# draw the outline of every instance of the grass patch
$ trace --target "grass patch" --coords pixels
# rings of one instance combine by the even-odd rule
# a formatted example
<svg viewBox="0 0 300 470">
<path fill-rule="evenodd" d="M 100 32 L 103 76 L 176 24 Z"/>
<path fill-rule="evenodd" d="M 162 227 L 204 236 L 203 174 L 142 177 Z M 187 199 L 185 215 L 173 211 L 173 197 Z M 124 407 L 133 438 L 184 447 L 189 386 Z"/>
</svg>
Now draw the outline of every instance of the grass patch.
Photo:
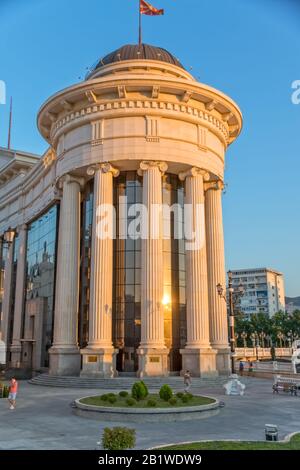
<svg viewBox="0 0 300 470">
<path fill-rule="evenodd" d="M 160 450 L 255 450 L 300 450 L 300 434 L 296 434 L 288 443 L 268 442 L 253 442 L 247 441 L 239 442 L 235 441 L 231 442 L 225 441 L 203 442 L 181 445 L 170 446 L 161 448 Z"/>
<path fill-rule="evenodd" d="M 135 408 L 145 408 L 149 409 L 149 400 L 155 400 L 156 406 L 152 408 L 172 408 L 190 406 L 205 405 L 212 404 L 216 400 L 205 397 L 199 396 L 193 396 L 187 403 L 183 403 L 179 398 L 175 406 L 161 399 L 158 394 L 149 394 L 146 399 L 138 401 L 134 406 L 129 406 L 126 402 L 128 399 L 128 397 L 122 397 L 118 396 L 116 403 L 110 403 L 102 399 L 101 396 L 91 397 L 84 398 L 79 401 L 83 404 L 92 405 L 102 407 L 112 407 Z"/>
</svg>

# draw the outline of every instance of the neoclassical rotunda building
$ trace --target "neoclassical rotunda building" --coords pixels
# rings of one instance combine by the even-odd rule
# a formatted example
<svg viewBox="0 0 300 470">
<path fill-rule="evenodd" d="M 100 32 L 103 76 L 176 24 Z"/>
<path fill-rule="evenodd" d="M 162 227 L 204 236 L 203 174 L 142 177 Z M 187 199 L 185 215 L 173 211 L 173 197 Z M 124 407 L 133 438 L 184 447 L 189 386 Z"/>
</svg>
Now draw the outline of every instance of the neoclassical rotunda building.
<svg viewBox="0 0 300 470">
<path fill-rule="evenodd" d="M 222 205 L 225 152 L 241 131 L 242 117 L 238 106 L 222 92 L 198 82 L 171 53 L 161 48 L 144 44 L 124 46 L 101 59 L 84 81 L 58 92 L 44 103 L 38 114 L 38 128 L 50 147 L 42 157 L 0 149 L 1 321 L 1 356 L 7 367 L 48 371 L 52 375 L 112 377 L 125 372 L 142 376 L 165 376 L 189 369 L 195 377 L 230 373 L 226 301 L 218 295 L 216 285 L 226 283 L 225 274 Z M 185 230 L 187 224 L 200 243 L 190 243 Z M 100 236 L 104 226 L 109 236 Z M 147 236 L 138 236 L 146 228 Z"/>
</svg>

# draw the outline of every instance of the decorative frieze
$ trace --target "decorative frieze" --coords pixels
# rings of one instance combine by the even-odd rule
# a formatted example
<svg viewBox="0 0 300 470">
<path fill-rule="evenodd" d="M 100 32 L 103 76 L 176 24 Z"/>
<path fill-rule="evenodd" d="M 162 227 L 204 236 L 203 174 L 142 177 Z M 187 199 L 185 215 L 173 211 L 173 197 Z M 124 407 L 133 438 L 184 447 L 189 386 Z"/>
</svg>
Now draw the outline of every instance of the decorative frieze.
<svg viewBox="0 0 300 470">
<path fill-rule="evenodd" d="M 160 138 L 159 137 L 159 117 L 156 117 L 146 116 L 146 140 L 149 142 L 159 142 Z"/>
<path fill-rule="evenodd" d="M 103 144 L 104 132 L 104 119 L 100 119 L 102 120 L 96 121 L 91 123 L 92 129 L 92 146 L 102 145 Z"/>
<path fill-rule="evenodd" d="M 224 142 L 228 144 L 230 136 L 228 126 L 224 118 L 220 119 L 208 112 L 192 106 L 181 105 L 177 103 L 161 101 L 147 100 L 143 101 L 139 100 L 122 100 L 103 103 L 99 103 L 93 106 L 88 106 L 76 112 L 72 112 L 68 114 L 63 118 L 57 121 L 52 127 L 51 134 L 51 138 L 54 139 L 57 132 L 62 129 L 65 125 L 69 125 L 73 121 L 79 118 L 83 118 L 88 115 L 91 115 L 95 113 L 104 112 L 115 110 L 135 109 L 140 110 L 158 109 L 171 112 L 181 113 L 187 114 L 196 118 L 207 122 L 214 127 L 217 132 L 222 135 Z M 98 142 L 93 145 L 98 145 L 102 143 L 101 138 L 91 140 L 95 141 L 101 140 Z M 236 132 L 237 128 L 232 126 L 231 125 L 230 130 Z"/>
</svg>

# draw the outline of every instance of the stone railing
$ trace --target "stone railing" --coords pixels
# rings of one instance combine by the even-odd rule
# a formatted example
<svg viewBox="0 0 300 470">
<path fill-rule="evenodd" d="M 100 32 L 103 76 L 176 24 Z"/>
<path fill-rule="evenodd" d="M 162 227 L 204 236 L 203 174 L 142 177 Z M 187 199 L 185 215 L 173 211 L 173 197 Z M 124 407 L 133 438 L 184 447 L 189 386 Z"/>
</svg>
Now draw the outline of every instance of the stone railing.
<svg viewBox="0 0 300 470">
<path fill-rule="evenodd" d="M 244 359 L 242 358 L 251 359 L 267 359 L 271 358 L 271 350 L 272 349 L 268 348 L 254 347 L 256 348 L 236 348 L 235 353 L 237 359 Z M 291 348 L 277 348 L 275 349 L 276 353 L 276 358 L 287 358 L 287 359 L 291 358 L 291 357 L 293 353 L 293 349 Z"/>
</svg>

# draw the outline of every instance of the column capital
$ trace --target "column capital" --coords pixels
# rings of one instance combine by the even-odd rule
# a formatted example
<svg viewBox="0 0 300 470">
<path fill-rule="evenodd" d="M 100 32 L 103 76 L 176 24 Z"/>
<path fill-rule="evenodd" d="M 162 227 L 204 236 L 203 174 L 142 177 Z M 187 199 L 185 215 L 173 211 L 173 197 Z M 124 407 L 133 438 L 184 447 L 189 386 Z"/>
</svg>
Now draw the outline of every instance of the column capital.
<svg viewBox="0 0 300 470">
<path fill-rule="evenodd" d="M 118 177 L 120 173 L 119 169 L 118 169 L 114 167 L 109 163 L 107 162 L 103 162 L 105 163 L 94 164 L 96 165 L 91 165 L 87 170 L 87 175 L 90 176 L 94 176 L 97 170 L 103 171 L 101 172 L 105 174 L 109 173 L 112 173 L 113 177 Z"/>
<path fill-rule="evenodd" d="M 179 173 L 179 179 L 182 181 L 186 181 L 184 180 L 188 177 L 193 177 L 202 176 L 204 181 L 209 181 L 210 177 L 209 173 L 205 170 L 195 167 L 191 167 L 191 168 L 184 172 Z"/>
<path fill-rule="evenodd" d="M 59 189 L 63 189 L 63 187 L 64 183 L 71 184 L 71 183 L 75 183 L 79 184 L 81 189 L 83 188 L 85 183 L 85 179 L 82 177 L 78 177 L 71 174 L 67 174 L 65 175 L 64 175 L 57 180 L 57 188 Z"/>
<path fill-rule="evenodd" d="M 21 225 L 17 227 L 17 231 L 18 235 L 21 231 L 27 231 L 28 229 L 28 225 L 26 224 L 21 224 Z"/>
<path fill-rule="evenodd" d="M 212 190 L 219 190 L 223 191 L 225 187 L 225 185 L 223 181 L 219 180 L 210 180 L 212 181 L 205 182 L 204 189 L 205 191 Z"/>
<path fill-rule="evenodd" d="M 168 169 L 168 167 L 167 163 L 159 161 L 142 161 L 140 164 L 140 169 L 138 170 L 138 174 L 139 176 L 143 176 L 143 173 L 153 168 L 158 168 L 163 175 Z"/>
</svg>

